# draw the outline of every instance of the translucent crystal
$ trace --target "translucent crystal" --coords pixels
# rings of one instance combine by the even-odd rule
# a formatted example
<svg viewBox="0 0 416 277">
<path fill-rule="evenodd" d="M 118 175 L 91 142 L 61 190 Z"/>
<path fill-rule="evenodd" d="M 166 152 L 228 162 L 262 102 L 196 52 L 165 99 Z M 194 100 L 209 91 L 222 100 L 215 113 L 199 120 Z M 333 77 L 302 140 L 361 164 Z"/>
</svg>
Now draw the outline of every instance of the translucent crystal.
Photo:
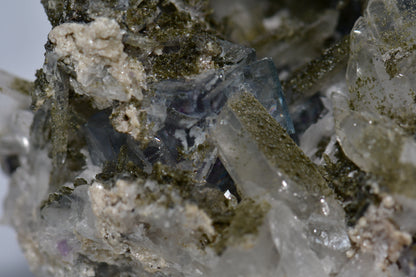
<svg viewBox="0 0 416 277">
<path fill-rule="evenodd" d="M 0 142 L 1 156 L 10 158 L 13 156 L 26 155 L 29 151 L 29 136 L 30 126 L 34 115 L 29 111 L 30 101 L 30 97 L 20 90 L 24 89 L 24 85 L 29 84 L 29 82 L 0 70 L 0 119 L 0 131 L 1 137 Z M 8 167 L 6 164 L 6 170 Z"/>
<path fill-rule="evenodd" d="M 137 141 L 141 139 L 142 143 L 127 139 L 129 148 L 146 167 L 150 167 L 156 162 L 162 162 L 168 164 L 175 165 L 177 161 L 181 161 L 180 154 L 193 155 L 193 166 L 186 162 L 179 163 L 180 168 L 197 172 L 199 177 L 208 176 L 216 159 L 215 150 L 208 145 L 206 134 L 209 127 L 215 123 L 216 117 L 229 97 L 241 89 L 245 90 L 253 94 L 268 111 L 288 132 L 294 136 L 294 128 L 285 101 L 274 64 L 269 58 L 254 62 L 238 64 L 225 70 L 221 70 L 196 76 L 187 80 L 170 80 L 154 83 L 151 88 L 155 94 L 149 101 L 149 105 L 138 110 L 132 106 L 133 112 L 113 111 L 112 124 L 116 126 L 117 130 L 126 133 L 131 133 L 134 129 L 119 127 L 127 124 L 123 117 L 134 117 L 141 111 L 146 118 L 145 122 L 137 122 L 136 130 L 146 128 L 145 133 L 134 136 Z M 122 144 L 126 143 L 126 138 L 108 126 L 96 126 L 95 122 L 102 124 L 108 116 L 104 112 L 99 113 L 91 117 L 86 126 L 88 131 L 87 140 L 93 161 L 101 164 L 106 161 L 114 161 Z M 213 154 L 204 154 L 199 150 L 202 146 L 210 148 Z M 109 142 L 115 149 L 104 148 Z M 143 148 L 146 140 L 150 143 Z M 182 149 L 182 153 L 178 153 L 178 147 Z M 148 130 L 144 125 L 152 126 Z"/>
<path fill-rule="evenodd" d="M 341 89 L 333 96 L 334 113 L 338 138 L 344 151 L 350 159 L 364 170 L 375 174 L 383 178 L 383 187 L 387 187 L 390 191 L 404 194 L 411 197 L 415 197 L 416 189 L 410 180 L 414 180 L 416 145 L 414 141 L 414 122 L 415 108 L 413 87 L 416 79 L 410 68 L 414 67 L 415 59 L 414 52 L 412 47 L 414 39 L 413 19 L 414 15 L 411 11 L 414 6 L 414 1 L 404 3 L 393 1 L 374 0 L 369 2 L 365 15 L 357 21 L 351 34 L 351 56 L 348 64 L 347 79 L 349 90 Z"/>
<path fill-rule="evenodd" d="M 403 128 L 411 128 L 415 112 L 414 93 L 413 89 L 416 81 L 416 77 L 411 69 L 415 64 L 415 54 L 413 48 L 416 36 L 413 24 L 415 14 L 411 11 L 415 5 L 414 1 L 407 1 L 403 5 L 401 1 L 379 0 L 374 0 L 369 2 L 364 16 L 357 21 L 351 34 L 351 55 L 348 66 L 347 79 L 350 90 L 349 98 L 354 109 L 358 111 L 367 111 L 385 116 L 390 118 Z"/>
<path fill-rule="evenodd" d="M 280 69 L 284 67 L 283 73 L 288 69 L 292 70 L 318 56 L 320 52 L 316 51 L 335 30 L 336 23 L 339 18 L 339 10 L 327 2 L 319 2 L 305 1 L 301 3 L 286 1 L 284 3 L 274 3 L 266 0 L 262 0 L 255 2 L 247 0 L 234 0 L 225 2 L 217 0 L 213 0 L 209 2 L 213 9 L 213 16 L 215 20 L 221 23 L 226 22 L 223 27 L 227 36 L 230 40 L 245 44 L 249 43 L 258 50 L 260 56 L 272 57 Z M 299 6 L 303 7 L 301 10 Z"/>
<path fill-rule="evenodd" d="M 212 136 L 218 146 L 220 158 L 230 174 L 244 194 L 253 197 L 261 197 L 265 195 L 271 195 L 274 199 L 278 199 L 287 205 L 286 209 L 292 210 L 284 226 L 290 226 L 297 230 L 301 230 L 299 236 L 307 236 L 302 246 L 310 250 L 312 260 L 315 259 L 319 260 L 311 249 L 317 251 L 319 258 L 328 257 L 332 255 L 342 256 L 344 251 L 350 247 L 343 219 L 343 211 L 334 198 L 326 183 L 313 163 L 309 160 L 276 122 L 267 113 L 255 98 L 246 92 L 242 92 L 233 96 L 227 103 L 220 115 Z M 284 231 L 279 229 L 274 239 L 286 241 Z M 295 221 L 298 217 L 306 220 L 306 226 L 300 227 L 303 223 L 289 223 L 291 219 Z M 294 254 L 292 250 L 283 250 L 277 246 L 278 251 Z M 270 220 L 271 227 L 279 222 L 279 227 L 282 222 Z M 328 273 L 336 268 L 339 264 L 328 269 Z M 302 251 L 307 260 L 308 252 Z M 293 268 L 289 270 L 296 270 L 297 266 L 292 264 Z"/>
<path fill-rule="evenodd" d="M 297 147 L 280 125 L 269 116 L 255 98 L 244 91 L 231 98 L 221 113 L 213 133 L 213 137 L 219 147 L 221 159 L 235 181 L 241 184 L 249 195 L 257 195 L 263 192 L 281 188 L 291 190 L 292 186 L 304 187 L 293 189 L 299 193 L 303 190 L 320 195 L 329 195 L 330 191 L 315 165 L 309 161 Z M 257 185 L 247 185 L 258 183 L 260 179 L 265 179 Z"/>
<path fill-rule="evenodd" d="M 411 136 L 406 135 L 402 129 L 384 117 L 366 112 L 351 111 L 347 106 L 347 101 L 342 94 L 335 93 L 333 96 L 334 105 L 336 106 L 335 111 L 337 134 L 345 153 L 359 166 L 364 170 L 374 173 L 384 178 L 384 183 L 391 191 L 404 194 L 413 197 L 416 195 L 416 189 L 411 180 L 415 177 L 415 168 L 416 164 L 415 156 L 416 144 Z"/>
</svg>

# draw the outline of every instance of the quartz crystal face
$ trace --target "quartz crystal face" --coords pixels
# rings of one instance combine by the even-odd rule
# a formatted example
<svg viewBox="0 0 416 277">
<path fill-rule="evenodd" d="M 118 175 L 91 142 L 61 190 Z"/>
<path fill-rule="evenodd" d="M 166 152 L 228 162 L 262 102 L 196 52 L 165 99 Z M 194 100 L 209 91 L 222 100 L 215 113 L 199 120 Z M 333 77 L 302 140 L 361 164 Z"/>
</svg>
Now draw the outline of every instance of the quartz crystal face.
<svg viewBox="0 0 416 277">
<path fill-rule="evenodd" d="M 34 84 L 0 71 L 1 118 L 0 149 L 2 167 L 10 175 L 10 192 L 5 204 L 5 221 L 14 227 L 33 273 L 38 276 L 247 276 L 317 276 L 416 276 L 416 175 L 416 145 L 414 131 L 414 20 L 415 2 L 387 0 L 353 1 L 257 1 L 187 1 L 153 0 L 107 1 L 41 0 L 53 27 L 46 43 L 45 64 L 37 72 Z"/>
</svg>

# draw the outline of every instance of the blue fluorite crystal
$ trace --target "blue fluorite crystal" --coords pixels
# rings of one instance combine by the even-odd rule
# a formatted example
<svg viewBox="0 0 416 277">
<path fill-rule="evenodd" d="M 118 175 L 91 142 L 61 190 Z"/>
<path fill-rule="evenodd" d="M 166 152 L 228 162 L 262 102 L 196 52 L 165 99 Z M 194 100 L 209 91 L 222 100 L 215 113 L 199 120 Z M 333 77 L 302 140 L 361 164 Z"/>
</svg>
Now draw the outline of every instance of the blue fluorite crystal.
<svg viewBox="0 0 416 277">
<path fill-rule="evenodd" d="M 115 161 L 121 145 L 127 145 L 130 153 L 148 170 L 157 162 L 173 166 L 196 173 L 198 179 L 216 179 L 208 176 L 222 176 L 228 174 L 221 165 L 213 166 L 217 158 L 214 146 L 207 140 L 209 128 L 215 123 L 217 116 L 230 96 L 241 91 L 251 92 L 273 117 L 293 136 L 295 132 L 280 84 L 275 66 L 272 60 L 267 58 L 255 61 L 249 50 L 239 52 L 246 54 L 246 58 L 240 57 L 234 58 L 237 64 L 217 70 L 194 76 L 189 79 L 160 81 L 152 84 L 150 90 L 153 96 L 148 103 L 148 110 L 163 110 L 167 114 L 153 113 L 147 113 L 148 122 L 156 122 L 159 127 L 153 134 L 153 139 L 146 145 L 116 131 L 108 124 L 104 126 L 97 126 L 96 122 L 109 122 L 100 119 L 109 116 L 101 112 L 92 117 L 86 125 L 87 140 L 91 156 L 96 164 L 102 164 L 106 161 Z M 197 154 L 203 144 L 207 153 Z M 188 162 L 185 157 L 193 156 L 193 162 Z M 112 149 L 104 149 L 106 145 L 111 145 Z M 211 172 L 214 167 L 218 172 Z"/>
</svg>

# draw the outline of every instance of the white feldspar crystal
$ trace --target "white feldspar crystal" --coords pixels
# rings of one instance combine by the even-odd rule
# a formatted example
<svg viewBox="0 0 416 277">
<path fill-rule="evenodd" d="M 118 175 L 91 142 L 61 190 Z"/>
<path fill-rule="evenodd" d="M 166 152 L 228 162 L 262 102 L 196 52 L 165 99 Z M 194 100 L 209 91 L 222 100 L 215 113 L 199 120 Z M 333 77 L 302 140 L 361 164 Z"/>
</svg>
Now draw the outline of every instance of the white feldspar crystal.
<svg viewBox="0 0 416 277">
<path fill-rule="evenodd" d="M 381 203 L 377 206 L 372 204 L 368 209 L 365 214 L 349 232 L 354 251 L 349 251 L 350 260 L 344 265 L 338 276 L 339 277 L 359 276 L 390 277 L 409 277 L 404 270 L 399 269 L 397 261 L 403 253 L 403 249 L 412 244 L 412 238 L 409 232 L 414 233 L 415 228 L 414 215 L 414 207 L 415 203 L 409 202 L 409 200 L 400 196 L 396 197 L 389 195 L 383 195 Z M 408 222 L 404 224 L 403 220 Z"/>
<path fill-rule="evenodd" d="M 144 185 L 118 180 L 115 187 L 110 190 L 104 188 L 102 184 L 95 183 L 90 187 L 89 192 L 92 210 L 96 218 L 97 235 L 102 242 L 112 248 L 114 252 L 126 255 L 130 255 L 133 260 L 137 260 L 137 265 L 141 264 L 147 272 L 156 272 L 162 270 L 166 272 L 172 272 L 173 276 L 179 276 L 180 271 L 188 276 L 192 276 L 197 269 L 202 270 L 202 261 L 205 255 L 196 245 L 200 243 L 195 233 L 204 233 L 209 237 L 213 235 L 214 231 L 209 217 L 195 205 L 190 203 L 183 203 L 179 195 L 171 194 L 175 199 L 168 199 L 160 193 L 159 185 L 148 180 Z M 160 198 L 152 203 L 148 202 L 145 195 L 151 192 Z M 172 234 L 178 234 L 174 240 Z M 169 236 L 169 240 L 164 239 Z"/>
<path fill-rule="evenodd" d="M 138 107 L 134 104 L 125 103 L 113 109 L 113 112 L 110 118 L 112 124 L 117 131 L 121 133 L 125 133 L 131 135 L 135 139 L 145 144 L 152 140 L 155 134 L 163 125 L 167 115 L 166 108 L 164 105 L 156 103 L 148 106 L 142 106 Z"/>
<path fill-rule="evenodd" d="M 397 265 L 391 265 L 388 269 L 383 271 L 380 267 L 375 266 L 375 261 L 373 256 L 366 254 L 358 254 L 353 258 L 349 260 L 347 264 L 343 267 L 341 271 L 336 277 L 353 277 L 351 276 L 358 277 L 408 277 L 398 270 Z"/>
<path fill-rule="evenodd" d="M 394 263 L 399 259 L 401 252 L 405 246 L 409 246 L 412 242 L 411 234 L 400 230 L 393 222 L 394 214 L 400 207 L 396 202 L 393 197 L 388 195 L 383 198 L 379 207 L 370 206 L 365 215 L 361 218 L 353 229 L 349 231 L 349 235 L 353 243 L 364 253 L 373 253 L 375 256 L 375 263 L 381 268 L 386 268 L 389 264 Z"/>
<path fill-rule="evenodd" d="M 134 137 L 135 139 L 139 139 L 141 135 L 141 129 L 143 128 L 142 124 L 139 120 L 139 115 L 144 112 L 138 111 L 136 106 L 132 104 L 129 104 L 116 115 L 113 119 L 113 125 L 117 131 L 123 133 L 127 133 Z"/>
<path fill-rule="evenodd" d="M 79 84 L 72 82 L 78 94 L 86 94 L 94 98 L 96 105 L 100 108 L 108 107 L 112 100 L 127 101 L 133 96 L 137 99 L 142 99 L 142 90 L 145 86 L 144 82 L 146 77 L 142 64 L 138 61 L 130 57 L 123 51 L 124 47 L 122 40 L 123 32 L 115 20 L 103 17 L 99 17 L 89 24 L 73 23 L 67 23 L 57 26 L 50 32 L 49 37 L 50 41 L 55 45 L 54 51 L 58 57 L 68 64 L 74 63 L 76 75 L 76 80 Z"/>
</svg>

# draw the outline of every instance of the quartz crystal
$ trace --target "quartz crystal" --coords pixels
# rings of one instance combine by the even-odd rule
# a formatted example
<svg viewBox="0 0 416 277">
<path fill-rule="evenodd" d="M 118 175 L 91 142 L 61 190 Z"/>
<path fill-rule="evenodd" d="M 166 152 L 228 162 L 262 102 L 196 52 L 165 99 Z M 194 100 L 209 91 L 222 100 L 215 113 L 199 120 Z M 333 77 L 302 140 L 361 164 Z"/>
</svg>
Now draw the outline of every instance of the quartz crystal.
<svg viewBox="0 0 416 277">
<path fill-rule="evenodd" d="M 34 85 L 0 70 L 0 155 L 2 167 L 10 175 L 10 191 L 5 203 L 5 221 L 16 229 L 19 241 L 35 276 L 153 276 L 157 277 L 232 276 L 253 277 L 416 276 L 416 165 L 414 72 L 415 44 L 415 1 L 384 0 L 356 1 L 259 1 L 151 0 L 109 1 L 41 0 L 53 27 L 46 43 L 45 64 L 37 71 Z"/>
</svg>

